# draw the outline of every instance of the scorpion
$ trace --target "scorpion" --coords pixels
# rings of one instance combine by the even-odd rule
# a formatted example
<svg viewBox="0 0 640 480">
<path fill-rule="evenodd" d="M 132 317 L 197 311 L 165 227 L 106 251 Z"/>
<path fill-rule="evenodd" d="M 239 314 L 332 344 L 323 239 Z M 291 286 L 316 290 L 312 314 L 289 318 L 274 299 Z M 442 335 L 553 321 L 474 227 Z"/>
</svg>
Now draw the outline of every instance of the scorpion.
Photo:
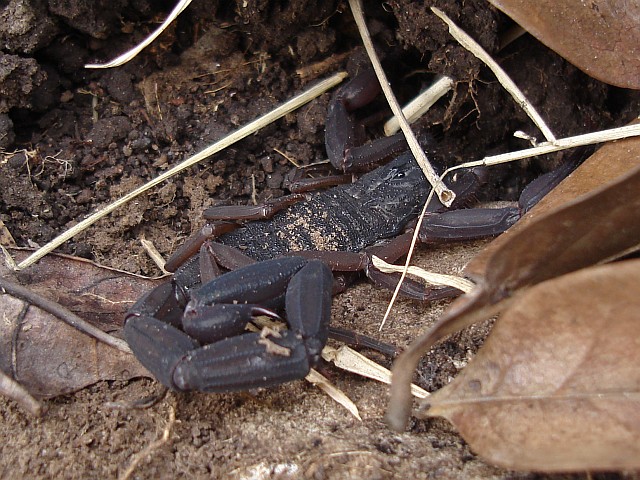
<svg viewBox="0 0 640 480">
<path fill-rule="evenodd" d="M 330 328 L 332 293 L 345 287 L 334 280 L 333 272 L 363 272 L 376 283 L 394 289 L 398 280 L 373 269 L 370 257 L 374 254 L 392 262 L 408 251 L 412 225 L 427 198 L 430 188 L 411 153 L 397 153 L 406 148 L 397 138 L 385 139 L 382 143 L 358 147 L 350 112 L 370 102 L 380 88 L 372 73 L 366 71 L 338 90 L 330 100 L 326 130 L 326 148 L 333 165 L 343 171 L 393 155 L 395 159 L 361 176 L 356 182 L 305 195 L 293 194 L 261 206 L 212 207 L 203 214 L 209 223 L 168 260 L 166 269 L 175 270 L 172 279 L 143 296 L 127 313 L 123 333 L 137 359 L 164 385 L 176 391 L 228 392 L 270 387 L 305 377 L 319 362 L 321 352 L 330 335 L 341 338 L 341 331 Z M 419 232 L 420 242 L 429 243 L 494 236 L 508 229 L 568 172 L 545 174 L 525 188 L 517 206 L 499 209 L 479 208 L 448 211 L 436 200 L 430 205 Z M 459 170 L 448 186 L 457 194 L 459 208 L 480 187 L 482 174 L 481 170 Z M 423 300 L 452 296 L 452 289 L 429 289 L 416 282 L 407 282 L 400 291 L 407 296 Z M 286 319 L 289 329 L 278 331 L 264 329 L 260 333 L 246 331 L 246 325 L 259 315 Z M 232 270 L 220 276 L 219 266 Z M 239 226 L 232 219 L 247 220 Z M 380 246 L 381 239 L 391 240 Z"/>
</svg>

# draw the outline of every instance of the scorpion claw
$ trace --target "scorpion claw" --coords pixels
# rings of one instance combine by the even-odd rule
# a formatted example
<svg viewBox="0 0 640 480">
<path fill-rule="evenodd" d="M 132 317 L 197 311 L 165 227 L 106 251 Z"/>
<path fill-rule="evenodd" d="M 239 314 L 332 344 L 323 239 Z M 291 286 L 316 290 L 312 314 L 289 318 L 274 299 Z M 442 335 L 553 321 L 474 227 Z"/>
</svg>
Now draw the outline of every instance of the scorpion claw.
<svg viewBox="0 0 640 480">
<path fill-rule="evenodd" d="M 242 301 L 248 303 L 262 304 L 285 291 L 288 283 L 292 276 L 302 268 L 306 262 L 302 257 L 284 257 L 257 263 L 225 274 L 205 284 L 196 292 L 192 295 L 190 304 L 196 307 L 202 305 L 210 305 L 216 303 L 228 303 L 232 301 Z"/>
<path fill-rule="evenodd" d="M 211 343 L 220 339 L 243 333 L 247 324 L 257 315 L 265 315 L 274 318 L 280 318 L 277 314 L 271 310 L 254 305 L 246 304 L 219 304 L 195 308 L 189 304 L 185 310 L 182 322 L 182 327 L 186 333 L 204 343 Z"/>
<path fill-rule="evenodd" d="M 254 388 L 266 388 L 303 378 L 307 375 L 311 367 L 306 348 L 300 336 L 289 330 L 280 332 L 280 337 L 265 338 L 259 333 L 250 333 L 228 338 L 192 351 L 177 365 L 173 373 L 172 383 L 180 390 L 194 390 L 212 393 L 219 393 L 248 390 Z"/>
<path fill-rule="evenodd" d="M 164 385 L 175 390 L 176 386 L 173 381 L 173 373 L 176 367 L 188 353 L 198 347 L 199 343 L 183 332 L 167 323 L 148 316 L 130 316 L 124 326 L 124 335 L 131 349 L 142 365 L 146 368 Z"/>
<path fill-rule="evenodd" d="M 323 262 L 316 260 L 308 261 L 299 257 L 287 257 L 254 264 L 219 277 L 194 291 L 181 319 L 182 331 L 160 319 L 150 316 L 149 312 L 157 311 L 156 305 L 164 305 L 168 300 L 152 295 L 153 305 L 141 305 L 129 315 L 124 331 L 125 336 L 137 358 L 162 383 L 170 388 L 183 391 L 226 392 L 271 386 L 305 377 L 311 368 L 319 362 L 322 349 L 327 341 L 333 279 L 331 271 Z M 263 315 L 279 318 L 277 313 L 258 305 L 237 302 L 270 301 L 269 296 L 285 299 L 285 303 L 289 330 L 277 331 L 265 329 L 260 333 L 243 333 L 246 325 L 254 316 Z M 175 293 L 164 289 L 164 293 L 173 298 Z"/>
</svg>

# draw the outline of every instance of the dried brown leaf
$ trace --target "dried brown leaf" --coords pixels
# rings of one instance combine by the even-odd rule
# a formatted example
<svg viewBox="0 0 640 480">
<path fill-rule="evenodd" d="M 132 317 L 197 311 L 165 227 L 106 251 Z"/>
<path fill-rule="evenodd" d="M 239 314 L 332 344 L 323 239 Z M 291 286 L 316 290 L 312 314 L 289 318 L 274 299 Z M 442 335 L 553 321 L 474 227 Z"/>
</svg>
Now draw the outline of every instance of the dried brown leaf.
<svg viewBox="0 0 640 480">
<path fill-rule="evenodd" d="M 640 166 L 637 166 L 616 180 L 530 222 L 528 226 L 511 235 L 508 240 L 495 249 L 487 260 L 486 274 L 478 279 L 478 287 L 455 302 L 451 306 L 431 329 L 415 341 L 394 364 L 390 406 L 387 416 L 388 423 L 394 429 L 403 430 L 411 410 L 411 397 L 409 391 L 412 375 L 421 356 L 432 347 L 435 342 L 475 322 L 486 319 L 504 309 L 508 303 L 516 301 L 518 290 L 573 271 L 595 264 L 637 245 L 640 237 Z"/>
<path fill-rule="evenodd" d="M 11 277 L 20 284 L 65 307 L 81 317 L 106 331 L 120 329 L 125 312 L 142 294 L 152 289 L 162 281 L 160 278 L 149 278 L 102 266 L 85 259 L 61 254 L 50 254 L 40 260 L 37 264 L 18 272 L 12 272 L 0 261 L 0 276 Z M 30 255 L 31 250 L 13 248 L 8 250 L 18 263 Z"/>
<path fill-rule="evenodd" d="M 493 463 L 509 468 L 544 471 L 627 469 L 640 468 L 640 325 L 637 315 L 640 310 L 640 259 L 584 269 L 537 285 L 522 295 L 519 301 L 501 315 L 485 344 L 469 366 L 448 385 L 429 397 L 429 416 L 442 416 L 452 422 L 475 451 Z"/>
<path fill-rule="evenodd" d="M 640 3 L 621 0 L 592 0 L 588 3 L 569 0 L 488 0 L 494 5 L 512 18 L 535 37 L 589 75 L 604 82 L 626 88 L 640 88 Z"/>
<path fill-rule="evenodd" d="M 133 356 L 102 343 L 70 326 L 54 315 L 30 304 L 24 300 L 5 293 L 0 296 L 0 315 L 4 320 L 0 325 L 0 369 L 37 397 L 50 397 L 74 391 L 101 380 L 129 379 L 138 376 L 149 376 L 147 372 Z M 62 304 L 102 330 L 118 334 L 121 329 L 125 311 L 143 294 L 158 284 L 159 279 L 150 279 L 99 266 L 82 259 L 60 255 L 50 255 L 26 271 L 15 274 L 4 266 L 0 267 L 0 274 L 15 281 L 20 280 L 26 286 L 49 300 Z M 12 254 L 18 257 L 25 256 L 29 253 L 12 249 Z"/>
<path fill-rule="evenodd" d="M 640 167 L 637 167 L 621 178 L 603 188 L 569 203 L 531 223 L 529 227 L 511 236 L 509 241 L 490 258 L 484 280 L 484 288 L 495 302 L 517 289 L 595 264 L 637 245 L 640 240 Z"/>
<path fill-rule="evenodd" d="M 0 295 L 0 315 L 7 320 L 0 325 L 0 340 L 2 347 L 0 354 L 0 365 L 5 373 L 17 381 L 34 396 L 44 398 L 72 392 L 102 380 L 117 380 L 149 375 L 132 354 L 127 354 L 96 340 L 68 325 L 55 316 L 8 295 Z"/>
</svg>

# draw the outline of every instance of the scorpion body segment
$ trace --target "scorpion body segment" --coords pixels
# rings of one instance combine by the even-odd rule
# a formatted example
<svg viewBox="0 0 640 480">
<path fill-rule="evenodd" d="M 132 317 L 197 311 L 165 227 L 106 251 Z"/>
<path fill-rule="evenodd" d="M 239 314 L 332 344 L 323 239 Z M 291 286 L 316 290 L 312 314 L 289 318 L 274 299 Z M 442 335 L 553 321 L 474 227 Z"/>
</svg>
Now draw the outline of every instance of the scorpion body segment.
<svg viewBox="0 0 640 480">
<path fill-rule="evenodd" d="M 338 186 L 324 192 L 319 192 L 310 195 L 308 200 L 300 202 L 276 214 L 272 219 L 249 222 L 238 229 L 216 239 L 221 243 L 239 248 L 247 255 L 259 261 L 283 255 L 292 251 L 345 251 L 358 252 L 384 238 L 392 237 L 400 233 L 410 219 L 415 218 L 428 193 L 426 181 L 411 155 L 405 154 L 390 163 L 360 178 L 356 183 Z"/>
<path fill-rule="evenodd" d="M 218 237 L 216 241 L 239 249 L 246 255 L 258 261 L 269 259 L 292 252 L 313 251 L 330 251 L 359 252 L 383 239 L 394 237 L 401 233 L 409 222 L 417 217 L 428 196 L 429 186 L 421 170 L 410 153 L 405 153 L 389 163 L 364 175 L 352 184 L 336 186 L 326 191 L 311 194 L 307 200 L 299 202 L 276 214 L 271 219 L 248 222 L 238 229 Z M 479 185 L 479 178 L 471 171 L 459 172 L 451 187 L 456 191 L 461 203 L 475 192 Z M 445 207 L 434 197 L 430 211 L 439 211 Z"/>
</svg>

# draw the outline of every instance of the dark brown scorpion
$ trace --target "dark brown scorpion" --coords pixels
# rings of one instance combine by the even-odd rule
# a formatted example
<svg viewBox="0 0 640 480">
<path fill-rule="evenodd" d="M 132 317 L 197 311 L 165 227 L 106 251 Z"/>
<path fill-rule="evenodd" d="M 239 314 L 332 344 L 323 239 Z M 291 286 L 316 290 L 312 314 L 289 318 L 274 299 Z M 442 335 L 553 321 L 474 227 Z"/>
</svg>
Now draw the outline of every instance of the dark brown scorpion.
<svg viewBox="0 0 640 480">
<path fill-rule="evenodd" d="M 124 329 L 125 337 L 136 357 L 167 387 L 181 391 L 226 392 L 273 386 L 303 377 L 320 361 L 320 354 L 328 338 L 334 271 L 363 271 L 375 281 L 395 287 L 396 279 L 391 280 L 370 266 L 372 253 L 392 262 L 406 253 L 409 241 L 405 228 L 416 218 L 427 197 L 430 188 L 411 154 L 403 153 L 387 164 L 361 176 L 356 182 L 303 196 L 293 195 L 264 207 L 215 207 L 205 212 L 205 218 L 213 222 L 167 262 L 173 268 L 180 264 L 171 280 L 145 295 L 128 312 Z M 494 236 L 506 230 L 564 175 L 555 173 L 534 181 L 521 195 L 519 206 L 502 209 L 466 209 L 446 212 L 438 202 L 433 202 L 419 232 L 420 241 L 429 243 Z M 404 148 L 397 139 L 385 139 L 381 145 L 355 147 L 349 112 L 370 101 L 379 87 L 369 72 L 357 77 L 335 94 L 330 104 L 327 125 L 327 151 L 334 164 L 340 169 L 367 162 L 371 156 L 389 156 Z M 244 327 L 257 315 L 283 316 L 290 329 L 278 332 L 250 333 Z M 448 184 L 462 200 L 477 190 L 480 181 L 475 170 L 460 170 Z M 429 290 L 410 282 L 402 290 L 407 296 L 423 299 L 438 298 L 444 292 Z M 225 221 L 233 218 L 253 221 L 238 225 Z M 218 276 L 218 264 L 234 271 Z M 381 240 L 397 237 L 383 246 L 377 245 Z"/>
</svg>

